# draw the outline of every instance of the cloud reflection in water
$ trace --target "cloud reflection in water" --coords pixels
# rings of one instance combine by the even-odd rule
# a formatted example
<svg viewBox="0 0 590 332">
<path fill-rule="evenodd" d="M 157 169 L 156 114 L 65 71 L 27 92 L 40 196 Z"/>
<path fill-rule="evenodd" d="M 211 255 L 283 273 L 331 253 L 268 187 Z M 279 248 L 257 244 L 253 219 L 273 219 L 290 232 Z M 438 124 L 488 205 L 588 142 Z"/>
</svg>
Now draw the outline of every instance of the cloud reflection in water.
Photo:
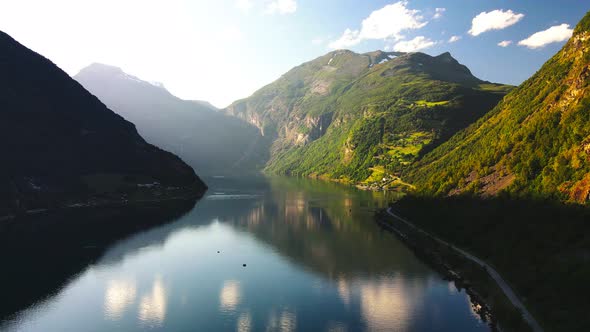
<svg viewBox="0 0 590 332">
<path fill-rule="evenodd" d="M 160 276 L 157 276 L 154 281 L 151 292 L 143 296 L 141 299 L 138 311 L 138 319 L 144 324 L 151 326 L 161 326 L 165 318 L 166 314 L 167 301 L 166 290 Z"/>
<path fill-rule="evenodd" d="M 134 303 L 137 292 L 136 280 L 108 280 L 107 288 L 105 292 L 104 305 L 105 318 L 112 320 L 120 320 L 127 308 Z"/>
<path fill-rule="evenodd" d="M 241 294 L 240 293 L 240 285 L 238 281 L 234 280 L 226 280 L 221 290 L 220 295 L 220 311 L 235 311 L 236 308 L 240 301 Z"/>
<path fill-rule="evenodd" d="M 238 319 L 236 329 L 237 332 L 247 332 L 251 331 L 252 327 L 252 319 L 250 314 L 248 313 L 242 313 Z"/>
</svg>

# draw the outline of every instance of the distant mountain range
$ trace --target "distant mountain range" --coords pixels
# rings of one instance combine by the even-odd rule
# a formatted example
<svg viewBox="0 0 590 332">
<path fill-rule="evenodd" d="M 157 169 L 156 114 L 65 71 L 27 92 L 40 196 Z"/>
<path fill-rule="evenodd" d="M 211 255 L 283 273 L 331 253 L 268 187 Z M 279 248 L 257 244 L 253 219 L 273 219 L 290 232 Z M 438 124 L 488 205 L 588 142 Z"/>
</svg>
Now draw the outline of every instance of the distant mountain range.
<svg viewBox="0 0 590 332">
<path fill-rule="evenodd" d="M 92 64 L 79 72 L 74 78 L 88 90 L 95 95 L 111 109 L 136 125 L 140 134 L 149 142 L 178 155 L 195 169 L 200 175 L 234 175 L 253 174 L 263 167 L 268 153 L 264 139 L 256 127 L 233 117 L 221 113 L 210 103 L 202 101 L 188 101 L 175 97 L 160 84 L 153 84 L 127 74 L 119 68 L 101 64 Z"/>
<path fill-rule="evenodd" d="M 466 193 L 482 196 L 487 196 L 505 193 L 520 196 L 552 198 L 583 203 L 590 202 L 590 13 L 575 28 L 573 35 L 564 47 L 554 56 L 534 75 L 505 97 L 495 108 L 479 121 L 456 135 L 412 166 L 407 174 L 407 180 L 415 184 L 422 193 L 441 195 L 454 195 Z"/>
<path fill-rule="evenodd" d="M 293 68 L 276 81 L 222 110 L 204 101 L 183 100 L 173 95 L 160 84 L 149 83 L 112 66 L 95 64 L 81 70 L 75 79 L 113 110 L 136 125 L 140 134 L 149 142 L 178 155 L 203 175 L 235 175 L 254 174 L 263 168 L 268 173 L 325 178 L 373 189 L 404 188 L 430 194 L 445 195 L 472 193 L 485 196 L 505 192 L 556 197 L 585 203 L 590 193 L 588 159 L 589 143 L 584 112 L 588 107 L 586 78 L 588 62 L 585 52 L 587 41 L 584 19 L 567 45 L 536 74 L 512 92 L 513 87 L 480 80 L 447 52 L 434 57 L 426 54 L 378 51 L 360 54 L 345 50 L 334 51 Z M 94 154 L 81 158 L 95 166 L 90 170 L 80 162 L 68 162 L 59 154 L 84 155 L 83 144 L 97 144 L 94 126 L 101 126 L 107 117 L 91 110 L 106 107 L 69 81 L 67 87 L 91 102 L 92 107 L 84 107 L 86 114 L 75 121 L 39 113 L 37 120 L 18 128 L 18 112 L 5 111 L 5 116 L 16 125 L 3 132 L 6 138 L 21 135 L 43 135 L 55 150 L 40 148 L 31 142 L 41 138 L 29 136 L 9 143 L 17 158 L 2 167 L 9 173 L 15 171 L 34 173 L 46 169 L 68 170 L 69 174 L 87 173 L 116 162 Z M 55 68 L 53 74 L 62 84 L 51 83 L 54 78 L 21 84 L 25 76 L 17 77 L 17 66 L 4 76 L 7 94 L 1 102 L 29 109 L 62 109 L 69 114 L 82 103 L 75 98 L 64 100 L 65 76 Z M 75 142 L 57 141 L 60 135 L 72 135 L 75 126 L 80 127 L 82 139 Z M 47 166 L 25 161 L 25 151 L 33 151 Z M 3 66 L 13 61 L 24 67 L 24 60 L 16 61 L 16 53 L 5 52 Z M 119 140 L 112 135 L 120 129 L 99 140 L 107 146 Z M 132 156 L 120 151 L 128 147 L 120 143 L 109 154 Z M 58 134 L 47 133 L 49 122 L 57 129 Z M 3 41 L 7 50 L 12 39 L 4 34 Z M 33 83 L 53 85 L 40 91 Z M 107 110 L 113 119 L 133 127 Z M 32 76 L 41 73 L 29 68 L 26 73 Z"/>
<path fill-rule="evenodd" d="M 434 57 L 421 53 L 384 52 L 378 51 L 362 54 L 340 49 L 294 68 L 279 79 L 254 93 L 251 97 L 235 102 L 223 111 L 257 126 L 263 135 L 271 139 L 270 158 L 265 170 L 271 173 L 328 178 L 347 183 L 356 183 L 371 189 L 378 189 L 405 186 L 400 177 L 405 169 L 422 155 L 445 141 L 456 132 L 471 124 L 495 106 L 512 87 L 483 81 L 473 76 L 469 70 L 447 53 Z"/>
<path fill-rule="evenodd" d="M 200 197 L 207 188 L 191 168 L 174 155 L 147 143 L 137 132 L 133 124 L 114 113 L 64 72 L 44 57 L 28 49 L 4 33 L 0 32 L 0 132 L 0 150 L 4 156 L 0 165 L 0 216 L 25 210 L 105 202 L 119 202 L 137 199 L 159 199 L 171 196 Z"/>
</svg>

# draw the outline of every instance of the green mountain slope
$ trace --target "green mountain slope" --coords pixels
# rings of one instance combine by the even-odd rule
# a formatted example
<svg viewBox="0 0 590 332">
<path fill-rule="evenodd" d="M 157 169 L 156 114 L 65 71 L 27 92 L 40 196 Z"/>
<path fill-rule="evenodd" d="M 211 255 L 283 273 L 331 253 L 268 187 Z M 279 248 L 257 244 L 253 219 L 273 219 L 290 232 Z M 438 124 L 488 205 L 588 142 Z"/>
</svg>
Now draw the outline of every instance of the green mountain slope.
<svg viewBox="0 0 590 332">
<path fill-rule="evenodd" d="M 378 51 L 364 54 L 338 50 L 296 67 L 271 84 L 258 91 L 251 97 L 236 102 L 224 111 L 258 126 L 263 134 L 272 139 L 271 155 L 266 170 L 272 173 L 330 178 L 345 182 L 361 183 L 372 188 L 390 187 L 401 183 L 398 178 L 401 172 L 422 154 L 436 146 L 489 111 L 511 87 L 478 80 L 465 66 L 459 64 L 448 52 L 435 57 L 420 53 L 390 53 Z"/>
<path fill-rule="evenodd" d="M 472 193 L 485 196 L 505 192 L 520 196 L 547 197 L 588 203 L 590 190 L 590 18 L 588 13 L 577 27 L 573 36 L 561 50 L 545 64 L 537 73 L 508 95 L 496 108 L 475 124 L 458 134 L 414 165 L 405 178 L 426 193 L 443 195 L 465 193 Z"/>
</svg>

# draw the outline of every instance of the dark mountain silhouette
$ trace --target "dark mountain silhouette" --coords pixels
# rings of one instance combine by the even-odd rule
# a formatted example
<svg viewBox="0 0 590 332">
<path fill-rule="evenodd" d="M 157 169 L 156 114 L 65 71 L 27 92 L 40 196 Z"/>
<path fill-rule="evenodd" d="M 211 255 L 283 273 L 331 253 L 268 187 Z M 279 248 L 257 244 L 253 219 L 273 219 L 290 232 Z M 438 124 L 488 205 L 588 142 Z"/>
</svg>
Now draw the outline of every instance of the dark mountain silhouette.
<svg viewBox="0 0 590 332">
<path fill-rule="evenodd" d="M 0 137 L 0 149 L 4 157 L 0 166 L 0 215 L 9 214 L 13 211 L 93 202 L 93 204 L 114 200 L 157 199 L 179 196 L 199 197 L 207 187 L 189 166 L 176 156 L 147 143 L 137 132 L 134 125 L 113 112 L 50 61 L 20 44 L 5 33 L 0 32 Z"/>
</svg>

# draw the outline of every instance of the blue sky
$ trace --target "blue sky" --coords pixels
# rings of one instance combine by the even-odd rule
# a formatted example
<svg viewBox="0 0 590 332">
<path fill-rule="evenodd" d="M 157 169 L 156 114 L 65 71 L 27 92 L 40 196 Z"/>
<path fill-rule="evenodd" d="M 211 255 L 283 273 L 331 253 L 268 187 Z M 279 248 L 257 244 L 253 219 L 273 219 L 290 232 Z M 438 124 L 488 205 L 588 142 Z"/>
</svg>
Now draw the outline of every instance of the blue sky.
<svg viewBox="0 0 590 332">
<path fill-rule="evenodd" d="M 371 0 L 106 0 L 99 1 L 80 0 L 3 0 L 0 4 L 0 28 L 27 46 L 44 55 L 72 75 L 91 62 L 100 62 L 117 66 L 143 79 L 162 82 L 173 93 L 183 98 L 209 100 L 217 106 L 225 106 L 234 100 L 245 97 L 295 66 L 324 54 L 335 48 L 344 47 L 360 52 L 384 49 L 418 50 L 433 55 L 448 51 L 480 78 L 496 82 L 519 84 L 539 69 L 542 64 L 562 47 L 571 30 L 590 8 L 590 2 L 577 0 L 430 0 L 387 1 Z M 512 42 L 504 48 L 497 44 L 503 41 Z M 528 40 L 532 34 L 551 29 Z M 449 42 L 453 35 L 458 41 Z"/>
</svg>

